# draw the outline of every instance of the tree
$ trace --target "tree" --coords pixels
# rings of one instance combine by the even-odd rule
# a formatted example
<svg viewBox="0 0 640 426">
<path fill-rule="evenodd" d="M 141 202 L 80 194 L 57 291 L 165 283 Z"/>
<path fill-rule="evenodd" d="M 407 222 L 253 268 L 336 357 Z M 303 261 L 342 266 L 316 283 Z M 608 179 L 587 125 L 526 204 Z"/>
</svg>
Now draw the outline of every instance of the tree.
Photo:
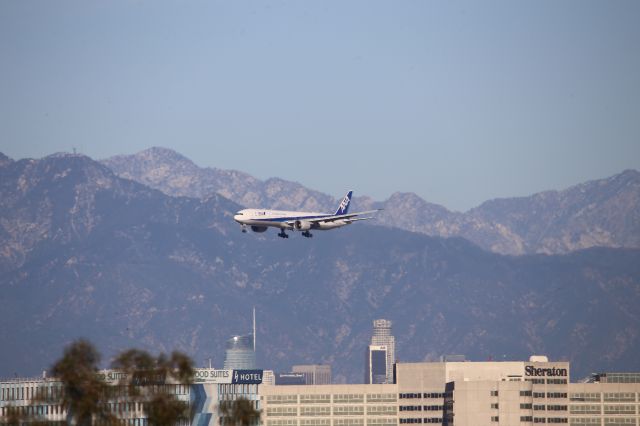
<svg viewBox="0 0 640 426">
<path fill-rule="evenodd" d="M 244 398 L 240 398 L 232 401 L 224 401 L 220 403 L 219 408 L 221 419 L 221 424 L 224 426 L 250 426 L 257 423 L 260 418 L 260 410 L 256 409 L 251 401 Z"/>
<path fill-rule="evenodd" d="M 178 352 L 173 352 L 169 358 L 161 353 L 158 357 L 154 357 L 147 352 L 136 349 L 131 349 L 119 355 L 112 363 L 112 367 L 124 373 L 121 384 L 126 386 L 128 397 L 142 402 L 149 424 L 156 426 L 167 426 L 176 424 L 180 419 L 191 419 L 191 414 L 188 410 L 189 406 L 187 402 L 180 401 L 176 396 L 175 390 L 176 384 L 187 385 L 191 383 L 194 373 L 192 360 L 187 356 Z"/>
<path fill-rule="evenodd" d="M 63 383 L 63 391 L 60 404 L 67 412 L 70 418 L 74 420 L 76 424 L 81 426 L 90 425 L 95 422 L 110 424 L 115 422 L 115 417 L 107 411 L 105 404 L 105 397 L 108 393 L 107 384 L 98 378 L 97 373 L 100 359 L 100 355 L 92 344 L 85 340 L 81 339 L 68 346 L 64 351 L 63 357 L 54 364 L 51 370 L 52 374 Z"/>
<path fill-rule="evenodd" d="M 194 372 L 192 360 L 185 354 L 174 352 L 169 356 L 162 354 L 155 357 L 144 351 L 136 349 L 127 350 L 116 357 L 111 367 L 118 370 L 119 381 L 115 384 L 106 383 L 99 375 L 100 354 L 90 342 L 82 339 L 73 343 L 64 350 L 63 357 L 52 366 L 51 373 L 62 383 L 63 391 L 57 399 L 34 398 L 34 403 L 51 403 L 61 405 L 68 414 L 68 421 L 80 426 L 89 426 L 93 424 L 112 425 L 121 423 L 116 416 L 109 408 L 111 402 L 120 401 L 126 396 L 127 402 L 139 402 L 150 426 L 172 426 L 182 419 L 187 420 L 191 419 L 188 402 L 180 401 L 176 394 L 179 386 L 187 386 L 191 383 Z M 10 418 L 10 423 L 20 423 L 17 410 Z M 35 417 L 24 421 L 34 422 L 39 419 Z"/>
</svg>

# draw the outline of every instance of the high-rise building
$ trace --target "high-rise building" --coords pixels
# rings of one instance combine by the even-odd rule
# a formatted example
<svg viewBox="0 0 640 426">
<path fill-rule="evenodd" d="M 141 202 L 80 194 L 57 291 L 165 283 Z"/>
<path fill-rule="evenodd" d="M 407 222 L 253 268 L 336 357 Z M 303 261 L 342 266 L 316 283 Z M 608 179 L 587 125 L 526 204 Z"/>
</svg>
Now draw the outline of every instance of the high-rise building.
<svg viewBox="0 0 640 426">
<path fill-rule="evenodd" d="M 224 363 L 224 368 L 229 370 L 234 369 L 240 370 L 242 369 L 251 370 L 256 368 L 256 355 L 255 351 L 256 333 L 256 324 L 255 307 L 253 310 L 253 333 L 246 335 L 239 335 L 231 337 L 226 343 L 226 357 Z"/>
<path fill-rule="evenodd" d="M 226 357 L 224 363 L 224 370 L 239 370 L 243 369 L 250 370 L 256 368 L 256 360 L 255 351 L 253 345 L 253 338 L 252 333 L 248 335 L 240 336 L 234 336 L 226 341 Z"/>
<path fill-rule="evenodd" d="M 367 368 L 366 369 L 365 384 L 386 384 L 387 383 L 387 346 L 368 345 L 366 364 Z"/>
<path fill-rule="evenodd" d="M 371 340 L 370 345 L 379 347 L 384 346 L 386 351 L 386 360 L 385 371 L 386 379 L 383 383 L 393 383 L 393 366 L 395 362 L 395 339 L 391 332 L 392 321 L 384 319 L 377 319 L 373 321 L 373 334 Z M 367 351 L 367 358 L 370 358 L 370 350 L 368 346 Z M 367 364 L 367 369 L 368 371 L 371 364 Z M 367 371 L 366 375 L 370 375 Z"/>
<path fill-rule="evenodd" d="M 311 365 L 294 365 L 292 368 L 292 372 L 296 373 L 300 373 L 304 374 L 305 378 L 305 384 L 310 385 L 316 385 L 331 384 L 332 382 L 331 365 L 323 365 L 313 364 Z"/>
</svg>

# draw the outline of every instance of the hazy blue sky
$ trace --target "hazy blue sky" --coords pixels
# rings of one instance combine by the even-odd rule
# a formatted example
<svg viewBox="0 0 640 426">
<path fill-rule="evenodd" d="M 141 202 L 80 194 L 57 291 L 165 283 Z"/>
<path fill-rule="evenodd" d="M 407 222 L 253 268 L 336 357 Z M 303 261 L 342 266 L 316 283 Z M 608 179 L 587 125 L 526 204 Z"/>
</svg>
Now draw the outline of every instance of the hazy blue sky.
<svg viewBox="0 0 640 426">
<path fill-rule="evenodd" d="M 446 1 L 226 1 L 5 1 L 0 2 L 0 151 L 14 158 L 37 157 L 74 148 L 96 159 L 157 146 L 171 147 L 203 166 L 239 169 L 261 178 L 279 176 L 340 197 L 348 187 L 381 200 L 396 191 L 409 191 L 452 209 L 465 210 L 489 198 L 530 194 L 544 189 L 554 189 L 640 167 L 640 1 Z"/>
</svg>

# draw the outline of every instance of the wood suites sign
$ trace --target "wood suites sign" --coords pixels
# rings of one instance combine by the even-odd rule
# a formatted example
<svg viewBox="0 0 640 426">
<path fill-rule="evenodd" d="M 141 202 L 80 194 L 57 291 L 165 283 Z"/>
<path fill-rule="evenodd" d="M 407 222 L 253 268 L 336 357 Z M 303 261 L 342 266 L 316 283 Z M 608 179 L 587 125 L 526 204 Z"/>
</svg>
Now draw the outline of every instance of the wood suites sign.
<svg viewBox="0 0 640 426">
<path fill-rule="evenodd" d="M 568 377 L 568 372 L 566 368 L 558 368 L 554 367 L 546 368 L 540 368 L 529 365 L 525 367 L 525 375 L 532 377 Z"/>
</svg>

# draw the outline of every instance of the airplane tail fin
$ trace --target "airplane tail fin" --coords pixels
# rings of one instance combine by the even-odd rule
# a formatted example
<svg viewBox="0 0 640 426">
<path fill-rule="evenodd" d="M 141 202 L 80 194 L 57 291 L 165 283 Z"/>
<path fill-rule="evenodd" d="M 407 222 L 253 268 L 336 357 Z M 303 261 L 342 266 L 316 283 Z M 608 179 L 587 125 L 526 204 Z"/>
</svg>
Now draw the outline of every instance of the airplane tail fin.
<svg viewBox="0 0 640 426">
<path fill-rule="evenodd" d="M 334 215 L 343 215 L 348 213 L 348 211 L 353 191 L 349 191 L 344 197 L 338 207 Z"/>
</svg>

